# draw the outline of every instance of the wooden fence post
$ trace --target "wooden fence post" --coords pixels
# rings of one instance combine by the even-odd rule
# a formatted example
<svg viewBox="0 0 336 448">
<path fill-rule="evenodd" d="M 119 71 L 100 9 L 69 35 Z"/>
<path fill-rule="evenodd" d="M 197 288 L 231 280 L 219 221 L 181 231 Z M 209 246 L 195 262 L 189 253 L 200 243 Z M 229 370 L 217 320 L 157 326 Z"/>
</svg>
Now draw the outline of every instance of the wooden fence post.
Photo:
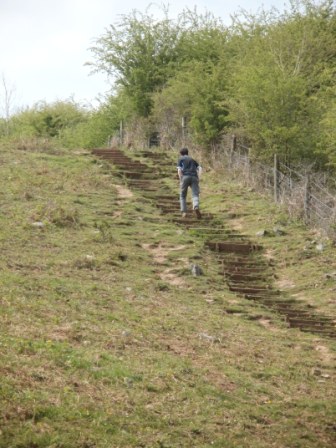
<svg viewBox="0 0 336 448">
<path fill-rule="evenodd" d="M 184 144 L 186 132 L 186 117 L 184 116 L 182 116 L 182 124 L 181 122 L 182 128 L 182 136 L 183 144 Z"/>
<path fill-rule="evenodd" d="M 236 135 L 233 134 L 232 136 L 231 143 L 231 152 L 232 152 L 236 151 L 237 145 L 237 140 Z"/>
<path fill-rule="evenodd" d="M 229 165 L 230 169 L 233 167 L 235 158 L 234 154 L 235 154 L 237 147 L 237 139 L 235 135 L 233 134 L 231 137 L 231 144 L 229 150 Z"/>
<path fill-rule="evenodd" d="M 119 134 L 120 142 L 121 146 L 123 143 L 124 137 L 123 133 L 124 135 L 123 126 L 123 122 L 121 119 L 120 123 Z"/>
<path fill-rule="evenodd" d="M 279 166 L 277 154 L 274 154 L 274 166 L 273 170 L 274 176 L 274 200 L 276 203 L 279 202 L 279 198 L 280 194 L 279 189 Z"/>
<path fill-rule="evenodd" d="M 251 148 L 248 148 L 247 152 L 247 156 L 248 172 L 248 178 L 250 182 L 252 178 L 253 177 L 252 174 L 252 165 L 250 153 L 251 153 Z"/>
<path fill-rule="evenodd" d="M 307 224 L 310 220 L 310 210 L 311 198 L 311 194 L 310 177 L 308 173 L 307 175 L 305 184 L 304 199 L 304 213 L 305 221 Z"/>
</svg>

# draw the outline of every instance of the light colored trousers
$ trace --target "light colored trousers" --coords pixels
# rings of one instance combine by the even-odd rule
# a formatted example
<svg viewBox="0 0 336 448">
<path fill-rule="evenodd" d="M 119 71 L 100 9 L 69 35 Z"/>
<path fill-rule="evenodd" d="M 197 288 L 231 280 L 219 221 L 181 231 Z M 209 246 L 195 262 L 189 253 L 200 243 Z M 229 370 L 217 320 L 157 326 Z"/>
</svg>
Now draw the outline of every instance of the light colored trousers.
<svg viewBox="0 0 336 448">
<path fill-rule="evenodd" d="M 188 187 L 191 187 L 192 195 L 192 197 L 193 209 L 198 208 L 199 208 L 199 195 L 200 191 L 199 186 L 199 181 L 198 177 L 194 176 L 183 176 L 180 185 L 180 204 L 182 213 L 187 211 L 187 202 L 186 202 Z"/>
</svg>

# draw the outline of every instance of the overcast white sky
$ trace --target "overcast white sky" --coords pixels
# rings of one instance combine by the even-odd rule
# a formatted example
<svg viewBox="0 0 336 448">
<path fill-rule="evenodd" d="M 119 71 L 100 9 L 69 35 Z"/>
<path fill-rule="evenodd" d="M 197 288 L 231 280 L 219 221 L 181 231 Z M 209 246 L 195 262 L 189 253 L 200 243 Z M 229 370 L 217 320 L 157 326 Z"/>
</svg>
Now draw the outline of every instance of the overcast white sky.
<svg viewBox="0 0 336 448">
<path fill-rule="evenodd" d="M 2 79 L 4 75 L 7 88 L 14 92 L 11 104 L 13 109 L 32 105 L 39 101 L 52 102 L 56 100 L 63 100 L 73 97 L 76 101 L 96 105 L 96 98 L 108 91 L 109 86 L 103 74 L 90 75 L 90 68 L 83 65 L 92 59 L 92 54 L 88 49 L 93 43 L 94 39 L 102 35 L 110 23 L 116 23 L 121 14 L 128 14 L 135 9 L 145 13 L 147 7 L 152 3 L 150 11 L 153 15 L 161 9 L 154 5 L 169 5 L 170 17 L 174 17 L 184 9 L 197 7 L 199 14 L 208 11 L 221 18 L 226 24 L 230 24 L 230 15 L 242 8 L 254 12 L 263 7 L 268 10 L 272 5 L 282 11 L 287 0 L 176 0 L 152 2 L 147 0 L 0 0 L 0 115 L 2 111 L 4 102 L 4 89 Z"/>
</svg>

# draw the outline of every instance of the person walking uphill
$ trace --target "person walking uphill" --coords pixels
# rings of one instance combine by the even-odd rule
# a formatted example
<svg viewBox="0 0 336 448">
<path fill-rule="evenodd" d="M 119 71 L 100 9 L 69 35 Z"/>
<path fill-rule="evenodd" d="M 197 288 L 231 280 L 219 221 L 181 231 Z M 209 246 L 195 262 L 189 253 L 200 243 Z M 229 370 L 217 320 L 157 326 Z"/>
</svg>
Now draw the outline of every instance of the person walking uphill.
<svg viewBox="0 0 336 448">
<path fill-rule="evenodd" d="M 181 148 L 180 153 L 181 157 L 179 158 L 177 166 L 178 174 L 180 181 L 180 204 L 182 215 L 182 217 L 186 217 L 187 209 L 187 202 L 186 202 L 188 187 L 191 187 L 193 208 L 196 215 L 198 219 L 201 219 L 201 215 L 199 201 L 199 195 L 200 191 L 199 186 L 199 176 L 201 171 L 201 167 L 196 160 L 189 156 L 189 152 L 187 148 Z"/>
</svg>

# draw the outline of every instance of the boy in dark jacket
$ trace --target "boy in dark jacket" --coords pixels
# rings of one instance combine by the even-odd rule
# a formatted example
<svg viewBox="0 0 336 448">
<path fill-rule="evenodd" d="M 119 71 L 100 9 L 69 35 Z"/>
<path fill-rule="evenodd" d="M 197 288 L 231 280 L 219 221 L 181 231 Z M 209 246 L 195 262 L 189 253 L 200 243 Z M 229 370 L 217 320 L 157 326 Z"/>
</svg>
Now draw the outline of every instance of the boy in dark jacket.
<svg viewBox="0 0 336 448">
<path fill-rule="evenodd" d="M 188 187 L 191 187 L 193 208 L 198 219 L 201 219 L 201 213 L 199 207 L 199 195 L 200 191 L 199 186 L 199 176 L 201 172 L 201 168 L 197 161 L 188 155 L 188 148 L 184 148 L 180 150 L 180 156 L 177 166 L 178 174 L 180 181 L 180 202 L 182 217 L 186 217 L 187 208 L 187 204 L 186 202 Z"/>
</svg>

